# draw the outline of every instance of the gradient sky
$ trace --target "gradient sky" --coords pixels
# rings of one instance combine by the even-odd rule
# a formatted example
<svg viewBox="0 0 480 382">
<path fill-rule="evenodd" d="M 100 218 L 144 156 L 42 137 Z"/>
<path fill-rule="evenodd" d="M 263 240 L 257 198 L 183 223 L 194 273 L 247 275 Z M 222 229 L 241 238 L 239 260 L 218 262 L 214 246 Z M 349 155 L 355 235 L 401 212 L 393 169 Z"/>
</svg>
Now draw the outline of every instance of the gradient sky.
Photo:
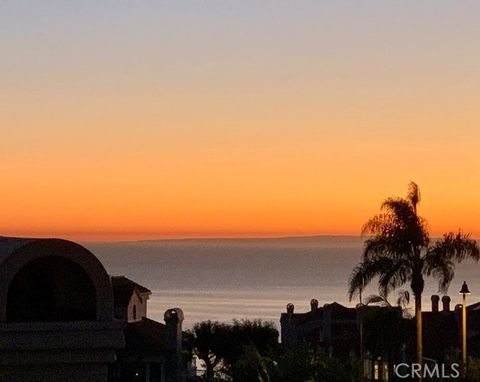
<svg viewBox="0 0 480 382">
<path fill-rule="evenodd" d="M 58 236 L 81 240 L 106 240 L 204 236 L 256 236 L 322 234 L 358 234 L 363 222 L 377 211 L 383 197 L 405 194 L 408 181 L 418 181 L 424 196 L 420 212 L 428 218 L 433 235 L 462 228 L 480 238 L 480 48 L 480 2 L 474 1 L 187 1 L 39 1 L 0 1 L 0 235 Z"/>
</svg>

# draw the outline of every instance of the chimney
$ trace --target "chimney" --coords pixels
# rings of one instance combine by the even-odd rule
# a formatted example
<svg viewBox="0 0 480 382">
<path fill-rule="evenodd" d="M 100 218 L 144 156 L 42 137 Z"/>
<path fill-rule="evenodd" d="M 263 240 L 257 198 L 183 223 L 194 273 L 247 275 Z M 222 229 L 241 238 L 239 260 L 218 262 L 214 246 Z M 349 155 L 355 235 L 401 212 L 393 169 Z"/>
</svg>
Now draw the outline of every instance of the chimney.
<svg viewBox="0 0 480 382">
<path fill-rule="evenodd" d="M 288 316 L 289 315 L 293 315 L 294 311 L 294 305 L 292 303 L 288 303 L 290 304 L 287 304 L 286 308 Z"/>
<path fill-rule="evenodd" d="M 443 311 L 446 312 L 450 312 L 450 304 L 451 298 L 449 296 L 445 295 L 442 297 Z"/>
<path fill-rule="evenodd" d="M 317 299 L 312 299 L 310 302 L 311 312 L 316 312 L 318 309 L 318 304 L 319 304 Z"/>
<path fill-rule="evenodd" d="M 168 350 L 167 361 L 169 365 L 168 369 L 168 374 L 166 377 L 166 381 L 180 381 L 182 377 L 182 356 L 181 358 L 182 350 L 182 323 L 184 319 L 183 311 L 179 308 L 173 308 L 167 310 L 164 315 L 165 325 L 165 342 Z"/>
<path fill-rule="evenodd" d="M 439 301 L 440 299 L 438 295 L 432 295 L 431 298 L 432 308 L 432 312 L 438 312 L 439 310 Z"/>
</svg>

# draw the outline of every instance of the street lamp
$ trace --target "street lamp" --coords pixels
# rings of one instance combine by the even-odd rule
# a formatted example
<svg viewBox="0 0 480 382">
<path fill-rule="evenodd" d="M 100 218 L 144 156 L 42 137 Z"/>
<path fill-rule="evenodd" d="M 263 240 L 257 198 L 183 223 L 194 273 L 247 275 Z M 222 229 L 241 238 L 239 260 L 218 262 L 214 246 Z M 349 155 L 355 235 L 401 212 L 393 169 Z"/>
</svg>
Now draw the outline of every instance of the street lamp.
<svg viewBox="0 0 480 382">
<path fill-rule="evenodd" d="M 466 295 L 470 294 L 468 287 L 465 280 L 459 293 L 463 296 L 462 313 L 462 360 L 463 372 L 465 376 L 467 365 L 467 325 L 466 302 Z"/>
<path fill-rule="evenodd" d="M 361 302 L 360 303 L 356 305 L 356 308 L 359 313 L 360 321 L 359 333 L 360 339 L 360 358 L 361 362 L 360 369 L 360 380 L 363 381 L 365 377 L 364 353 L 363 334 L 363 318 L 365 305 Z"/>
</svg>

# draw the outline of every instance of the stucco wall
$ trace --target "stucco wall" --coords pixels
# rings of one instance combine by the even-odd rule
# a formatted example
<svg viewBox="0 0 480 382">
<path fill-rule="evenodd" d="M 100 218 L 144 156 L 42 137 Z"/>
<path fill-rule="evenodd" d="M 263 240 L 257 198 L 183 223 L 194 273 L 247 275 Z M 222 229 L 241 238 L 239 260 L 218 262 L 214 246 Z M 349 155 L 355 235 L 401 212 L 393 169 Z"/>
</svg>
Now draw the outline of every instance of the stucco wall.
<svg viewBox="0 0 480 382">
<path fill-rule="evenodd" d="M 139 321 L 143 318 L 141 317 L 146 317 L 147 313 L 147 299 L 145 298 L 142 299 L 137 293 L 133 293 L 129 303 L 128 310 L 128 321 L 130 322 L 135 321 Z M 136 317 L 134 317 L 134 307 L 136 307 Z"/>
</svg>

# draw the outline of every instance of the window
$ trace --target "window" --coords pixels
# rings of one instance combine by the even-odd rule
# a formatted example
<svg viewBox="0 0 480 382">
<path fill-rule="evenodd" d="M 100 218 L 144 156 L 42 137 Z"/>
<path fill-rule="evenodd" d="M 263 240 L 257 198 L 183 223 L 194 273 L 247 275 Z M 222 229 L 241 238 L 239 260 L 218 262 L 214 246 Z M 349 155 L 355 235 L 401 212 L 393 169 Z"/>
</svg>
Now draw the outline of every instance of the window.
<svg viewBox="0 0 480 382">
<path fill-rule="evenodd" d="M 133 319 L 136 320 L 137 318 L 137 308 L 135 304 L 133 307 Z"/>
<path fill-rule="evenodd" d="M 389 381 L 388 365 L 387 362 L 384 362 L 383 365 L 383 380 L 385 381 Z"/>
<path fill-rule="evenodd" d="M 91 320 L 96 320 L 96 291 L 92 281 L 82 267 L 71 261 L 59 256 L 45 256 L 34 260 L 28 263 L 18 271 L 9 286 L 6 309 L 8 322 L 61 322 Z"/>
</svg>

